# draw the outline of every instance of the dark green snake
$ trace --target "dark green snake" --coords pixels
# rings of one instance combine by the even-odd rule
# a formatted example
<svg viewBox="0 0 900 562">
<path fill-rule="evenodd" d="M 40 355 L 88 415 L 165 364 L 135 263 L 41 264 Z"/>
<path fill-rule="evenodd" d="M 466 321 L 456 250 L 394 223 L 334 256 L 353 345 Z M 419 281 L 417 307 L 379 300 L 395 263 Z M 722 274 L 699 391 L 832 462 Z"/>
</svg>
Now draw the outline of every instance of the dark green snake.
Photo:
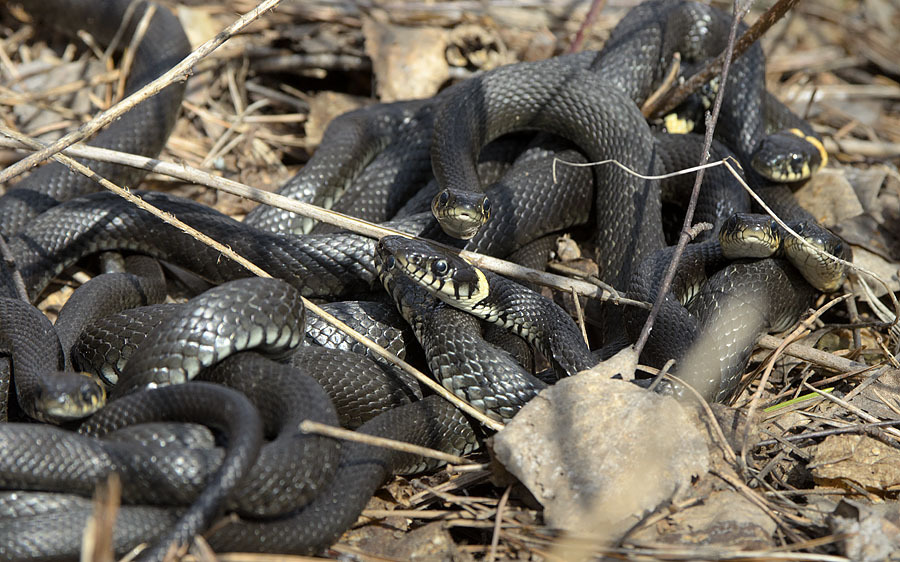
<svg viewBox="0 0 900 562">
<path fill-rule="evenodd" d="M 593 169 L 561 168 L 567 190 L 541 190 L 552 158 L 597 160 L 612 157 L 635 171 L 654 174 L 681 165 L 685 158 L 672 155 L 693 140 L 674 141 L 651 130 L 635 106 L 657 86 L 675 50 L 696 63 L 720 50 L 723 15 L 707 7 L 681 2 L 649 2 L 634 9 L 614 32 L 603 51 L 505 67 L 452 87 L 433 99 L 377 106 L 338 118 L 312 160 L 284 191 L 329 207 L 361 209 L 365 217 L 382 222 L 401 212 L 412 213 L 390 224 L 412 234 L 441 237 L 430 214 L 414 213 L 433 207 L 465 225 L 492 215 L 465 247 L 506 257 L 552 233 L 596 221 L 604 279 L 623 289 L 665 244 L 660 217 L 664 185 L 635 177 L 612 165 Z M 374 291 L 383 283 L 422 343 L 430 368 L 449 388 L 503 421 L 545 385 L 482 339 L 488 332 L 475 320 L 445 307 L 469 301 L 469 310 L 528 339 L 564 377 L 594 365 L 594 359 L 573 321 L 551 302 L 507 280 L 405 240 L 389 238 L 379 243 L 345 232 L 290 237 L 285 234 L 308 231 L 311 223 L 278 211 L 256 210 L 244 225 L 174 196 L 148 193 L 145 198 L 233 248 L 285 282 L 233 281 L 250 276 L 242 267 L 109 194 L 83 195 L 41 214 L 24 228 L 3 225 L 32 298 L 36 298 L 57 274 L 86 255 L 103 250 L 140 251 L 193 270 L 212 283 L 229 283 L 192 302 L 209 316 L 164 317 L 135 355 L 115 372 L 121 379 L 110 413 L 144 392 L 146 384 L 202 388 L 186 382 L 222 356 L 258 342 L 288 355 L 302 340 L 300 296 L 334 299 Z M 209 539 L 215 549 L 316 553 L 350 525 L 376 487 L 395 470 L 425 467 L 402 456 L 362 446 L 345 446 L 339 454 L 324 451 L 320 468 L 334 477 L 303 490 L 276 513 L 258 513 L 216 531 Z M 736 66 L 726 90 L 725 127 L 717 137 L 742 160 L 771 171 L 778 163 L 769 147 L 772 122 L 798 128 L 813 140 L 810 129 L 771 101 L 763 89 L 761 52 L 751 50 Z M 174 484 L 191 508 L 124 507 L 121 515 L 130 536 L 115 544 L 119 552 L 143 538 L 182 542 L 209 523 L 210 514 L 223 505 L 249 513 L 267 499 L 243 506 L 230 504 L 225 489 L 236 485 L 237 473 L 253 473 L 248 463 L 258 445 L 248 438 L 230 450 L 232 476 L 199 480 L 189 494 L 187 484 Z M 473 431 L 458 413 L 432 397 L 396 408 L 384 406 L 372 420 L 341 414 L 346 425 L 463 453 L 476 446 Z M 1 527 L 2 557 L 75 556 L 78 538 L 62 530 L 76 528 L 85 511 L 83 505 L 33 516 L 50 533 L 37 533 L 21 518 Z M 694 310 L 719 310 L 721 286 L 740 296 L 741 279 L 779 276 L 804 294 L 795 301 L 801 311 L 811 290 L 797 273 L 778 260 L 728 265 L 693 300 Z M 39 211 L 82 191 L 48 193 L 32 199 L 34 174 L 0 201 L 0 206 L 27 203 Z M 265 425 L 292 424 L 292 403 L 264 408 L 262 398 L 288 387 L 288 374 L 274 375 L 276 390 L 261 390 L 255 401 L 273 417 Z M 336 354 L 320 350 L 290 361 L 300 370 L 345 369 Z M 230 319 L 250 326 L 218 341 L 214 335 L 238 301 L 249 307 Z M 779 178 L 815 169 L 817 149 L 809 160 L 789 156 Z M 574 145 L 543 135 L 504 140 L 500 135 L 522 129 L 548 131 L 568 138 Z M 695 25 L 707 25 L 709 42 L 699 46 L 687 39 Z M 292 466 L 288 460 L 268 454 L 257 471 Z M 492 164 L 514 167 L 489 190 L 488 181 Z M 187 347 L 181 334 L 190 324 L 208 335 Z M 22 466 L 11 461 L 9 487 L 23 486 Z M 171 124 L 168 117 L 136 128 L 159 130 L 164 139 Z M 241 373 L 244 355 L 238 353 L 220 368 Z M 400 403 L 421 397 L 395 380 Z M 170 60 L 183 44 L 158 40 Z M 137 178 L 104 168 L 102 173 L 130 184 Z M 18 425 L 0 430 L 0 438 L 20 438 Z M 726 395 L 734 385 L 726 376 L 714 391 Z M 441 303 L 396 271 L 421 281 Z M 147 476 L 149 467 L 130 468 L 136 479 Z M 455 188 L 475 189 L 470 204 Z M 299 435 L 279 432 L 279 440 L 300 441 Z M 474 349 L 475 363 L 464 362 L 467 349 Z M 715 223 L 725 218 L 715 209 L 708 214 Z M 755 307 L 758 288 L 745 297 Z M 662 342 L 660 349 L 670 353 L 676 344 Z M 370 386 L 360 385 L 361 396 L 371 396 Z M 482 149 L 494 140 L 494 157 Z M 192 522 L 171 527 L 179 516 Z M 221 450 L 202 454 L 220 459 Z M 359 404 L 359 394 L 343 404 Z M 106 1 L 118 11 L 122 2 Z"/>
</svg>

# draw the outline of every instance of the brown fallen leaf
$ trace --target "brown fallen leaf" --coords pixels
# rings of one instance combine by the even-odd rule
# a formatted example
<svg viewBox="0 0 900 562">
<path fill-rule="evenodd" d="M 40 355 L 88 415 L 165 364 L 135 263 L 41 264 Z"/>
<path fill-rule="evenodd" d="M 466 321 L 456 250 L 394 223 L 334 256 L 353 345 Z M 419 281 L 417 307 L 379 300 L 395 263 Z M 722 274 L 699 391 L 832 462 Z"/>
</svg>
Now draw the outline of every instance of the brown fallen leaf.
<svg viewBox="0 0 900 562">
<path fill-rule="evenodd" d="M 843 481 L 851 481 L 872 491 L 881 492 L 888 492 L 900 490 L 900 452 L 877 440 L 864 435 L 833 435 L 825 439 L 817 448 L 809 467 L 817 482 L 823 485 L 839 484 Z"/>
<path fill-rule="evenodd" d="M 445 54 L 447 42 L 447 32 L 441 28 L 421 27 L 407 27 L 383 23 L 370 18 L 365 18 L 362 25 L 366 51 L 372 61 L 378 97 L 384 102 L 434 96 L 442 84 L 448 80 L 449 72 Z"/>
</svg>

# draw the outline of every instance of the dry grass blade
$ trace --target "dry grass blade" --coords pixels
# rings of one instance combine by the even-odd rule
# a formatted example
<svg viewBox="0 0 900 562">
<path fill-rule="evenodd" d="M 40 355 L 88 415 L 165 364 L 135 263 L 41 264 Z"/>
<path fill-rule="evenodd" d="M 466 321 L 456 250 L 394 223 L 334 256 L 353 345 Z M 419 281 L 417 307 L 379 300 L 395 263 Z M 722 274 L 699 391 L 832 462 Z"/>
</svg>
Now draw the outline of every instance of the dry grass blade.
<svg viewBox="0 0 900 562">
<path fill-rule="evenodd" d="M 313 205 L 255 188 L 229 179 L 218 177 L 198 169 L 183 165 L 159 161 L 155 159 L 88 146 L 77 145 L 66 148 L 63 152 L 72 156 L 122 164 L 162 174 L 186 181 L 203 185 L 264 204 L 273 206 L 346 229 L 361 235 L 377 239 L 383 236 L 394 235 L 412 238 L 409 234 L 391 229 Z M 618 304 L 648 308 L 649 304 L 622 297 L 594 284 L 521 266 L 517 264 L 482 254 L 443 246 L 445 250 L 457 253 L 475 265 L 509 277 L 539 284 L 561 291 L 569 292 L 574 291 L 582 296 L 602 300 L 612 300 Z M 0 127 L 0 133 L 10 137 L 10 142 L 0 138 L 0 146 L 12 148 L 34 147 L 21 137 Z"/>
<path fill-rule="evenodd" d="M 132 108 L 176 81 L 183 81 L 188 78 L 194 65 L 212 52 L 228 39 L 267 12 L 279 4 L 282 0 L 263 0 L 257 7 L 238 19 L 213 38 L 204 43 L 166 73 L 100 114 L 74 131 L 66 135 L 51 145 L 36 152 L 0 172 L 0 184 L 7 183 L 13 178 L 27 171 L 72 144 L 88 138 Z"/>
<path fill-rule="evenodd" d="M 200 232 L 173 216 L 149 204 L 131 192 L 120 187 L 99 176 L 91 170 L 64 154 L 56 153 L 53 158 L 75 171 L 89 177 L 111 191 L 153 214 L 167 223 L 172 225 L 201 242 L 210 246 L 246 268 L 252 273 L 261 277 L 271 277 L 271 275 L 225 245 Z M 387 351 L 377 344 L 354 330 L 305 298 L 302 298 L 305 306 L 385 359 L 392 362 L 456 406 L 488 427 L 495 430 L 502 429 L 503 424 L 490 418 L 425 375 L 411 365 Z M 0 128 L 1 132 L 30 147 L 41 147 L 40 143 L 12 131 Z"/>
<path fill-rule="evenodd" d="M 850 295 L 844 295 L 829 301 L 800 323 L 772 354 L 767 362 L 763 375 L 747 411 L 747 418 L 752 419 L 759 405 L 760 398 L 777 359 L 787 345 L 807 334 L 811 328 L 813 322 L 828 310 L 839 303 L 847 299 Z M 751 427 L 749 423 L 744 430 L 743 441 L 744 445 L 741 450 L 741 466 L 746 469 L 747 465 L 746 456 L 749 449 L 748 445 L 750 438 Z"/>
<path fill-rule="evenodd" d="M 308 420 L 304 420 L 300 425 L 300 430 L 306 433 L 312 433 L 379 447 L 387 448 L 403 452 L 432 458 L 446 462 L 464 465 L 469 463 L 466 458 L 428 448 L 390 439 L 365 434 Z"/>
</svg>

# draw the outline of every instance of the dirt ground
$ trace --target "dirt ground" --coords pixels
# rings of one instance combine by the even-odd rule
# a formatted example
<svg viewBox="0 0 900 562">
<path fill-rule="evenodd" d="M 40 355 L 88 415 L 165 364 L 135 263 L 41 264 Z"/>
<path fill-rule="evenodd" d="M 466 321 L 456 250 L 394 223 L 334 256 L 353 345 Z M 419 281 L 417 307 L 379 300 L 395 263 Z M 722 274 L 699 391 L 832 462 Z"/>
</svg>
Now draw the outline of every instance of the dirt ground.
<svg viewBox="0 0 900 562">
<path fill-rule="evenodd" d="M 852 245 L 855 264 L 879 275 L 884 285 L 854 272 L 839 294 L 849 294 L 782 350 L 786 334 L 765 337 L 734 403 L 710 409 L 723 429 L 708 440 L 710 470 L 660 505 L 642 513 L 613 543 L 596 541 L 590 533 L 569 535 L 547 526 L 541 504 L 484 453 L 472 457 L 476 465 L 409 479 L 398 478 L 377 493 L 355 526 L 326 554 L 352 560 L 456 559 L 571 559 L 577 556 L 656 560 L 900 560 L 900 366 L 895 358 L 900 332 L 891 325 L 896 309 L 888 293 L 900 290 L 900 82 L 900 4 L 891 0 L 802 0 L 762 38 L 770 91 L 811 122 L 824 139 L 831 159 L 827 167 L 797 192 L 798 199 L 822 222 Z M 283 3 L 200 62 L 191 76 L 180 120 L 161 158 L 203 169 L 257 187 L 273 191 L 300 169 L 315 149 L 331 117 L 372 102 L 431 96 L 452 82 L 515 61 L 543 59 L 566 51 L 575 41 L 581 49 L 597 49 L 633 1 L 608 1 L 576 41 L 592 5 L 588 0 L 402 1 L 347 2 L 313 0 Z M 252 0 L 212 2 L 162 0 L 180 16 L 195 47 L 257 4 Z M 9 84 L 14 69 L 38 52 L 30 27 L 16 20 L 13 6 L 0 18 L 0 73 Z M 239 217 L 256 203 L 154 174 L 145 184 L 192 197 Z M 16 110 L 22 99 L 0 86 L 0 116 L 7 127 L 22 121 Z M 20 131 L 32 136 L 79 122 L 88 114 L 88 107 L 58 123 Z M 0 168 L 22 157 L 20 153 L 0 148 Z M 768 4 L 756 3 L 747 21 L 753 22 Z M 241 555 L 228 560 L 275 560 L 261 556 Z M 110 102 L 105 93 L 91 100 L 94 107 Z M 705 411 L 700 411 L 701 427 L 713 427 Z"/>
</svg>

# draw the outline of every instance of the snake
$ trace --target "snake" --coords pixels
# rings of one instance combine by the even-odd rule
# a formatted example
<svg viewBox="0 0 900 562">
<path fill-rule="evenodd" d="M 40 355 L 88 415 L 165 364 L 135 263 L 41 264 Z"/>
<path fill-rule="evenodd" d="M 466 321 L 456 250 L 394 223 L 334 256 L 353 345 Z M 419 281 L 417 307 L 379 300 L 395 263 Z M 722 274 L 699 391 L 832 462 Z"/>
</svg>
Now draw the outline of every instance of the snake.
<svg viewBox="0 0 900 562">
<path fill-rule="evenodd" d="M 176 81 L 158 94 L 139 104 L 112 123 L 90 141 L 90 145 L 136 154 L 154 157 L 160 152 L 174 126 L 185 88 L 184 81 Z M 100 187 L 93 180 L 71 171 L 62 164 L 54 162 L 45 164 L 11 187 L 0 198 L 0 232 L 7 236 L 18 231 L 32 219 L 60 202 L 85 193 L 95 191 Z M 109 45 L 121 26 L 111 23 L 128 21 L 121 34 L 130 38 L 151 3 L 138 1 L 127 19 L 130 3 L 113 0 L 21 0 L 20 4 L 34 19 L 70 32 L 74 25 L 82 25 L 101 45 Z M 143 38 L 135 49 L 129 74 L 124 86 L 123 95 L 130 95 L 167 71 L 190 53 L 191 47 L 183 28 L 174 14 L 167 9 L 156 9 L 143 32 Z M 92 168 L 97 174 L 121 185 L 137 185 L 146 171 L 112 164 L 92 162 Z"/>
<path fill-rule="evenodd" d="M 339 120 L 347 129 L 335 128 L 305 169 L 309 171 L 288 184 L 303 197 L 330 206 L 366 202 L 373 221 L 389 220 L 397 210 L 413 203 L 409 191 L 393 192 L 389 186 L 401 184 L 411 190 L 422 184 L 437 204 L 468 220 L 472 215 L 450 190 L 454 183 L 480 192 L 471 208 L 494 215 L 484 226 L 505 236 L 474 233 L 466 247 L 492 247 L 511 255 L 514 249 L 547 233 L 566 229 L 553 218 L 528 235 L 511 234 L 510 212 L 488 190 L 477 160 L 491 140 L 521 128 L 549 130 L 568 138 L 590 161 L 611 155 L 633 169 L 651 173 L 664 168 L 662 141 L 649 127 L 634 104 L 655 87 L 662 64 L 655 48 L 634 49 L 636 39 L 658 47 L 660 37 L 677 36 L 679 18 L 706 8 L 678 1 L 676 12 L 651 1 L 625 18 L 601 53 L 586 53 L 498 69 L 451 88 L 431 100 L 377 106 Z M 440 363 L 480 327 L 443 306 L 464 299 L 487 318 L 528 338 L 554 365 L 560 377 L 573 374 L 596 362 L 569 317 L 515 284 L 444 257 L 430 259 L 427 276 L 406 256 L 406 241 L 387 239 L 378 244 L 350 233 L 306 234 L 300 238 L 285 235 L 310 231 L 309 221 L 289 223 L 282 213 L 257 211 L 245 225 L 173 196 L 146 193 L 147 199 L 219 238 L 232 241 L 244 255 L 282 279 L 279 291 L 308 297 L 339 298 L 375 289 L 379 281 L 389 287 L 423 343 L 430 363 L 460 395 L 478 402 L 498 419 L 509 419 L 518 407 L 542 388 L 542 383 L 519 369 L 512 394 L 478 395 L 457 381 L 494 376 Z M 108 194 L 83 195 L 49 209 L 26 226 L 5 228 L 31 297 L 36 298 L 60 271 L 90 253 L 110 249 L 140 251 L 195 270 L 204 278 L 229 290 L 250 274 L 240 266 L 195 243 L 141 211 L 131 209 Z M 210 536 L 214 548 L 314 553 L 336 538 L 355 518 L 374 489 L 406 461 L 380 450 L 346 446 L 333 478 L 307 507 L 263 521 L 247 520 L 230 523 Z M 567 226 L 602 220 L 598 239 L 609 241 L 603 270 L 618 282 L 628 281 L 641 262 L 663 246 L 659 186 L 610 167 L 579 175 L 597 185 L 617 185 L 600 197 L 583 188 L 574 190 L 579 214 Z M 476 440 L 467 422 L 441 402 L 428 398 L 357 422 L 363 431 L 386 432 L 458 451 L 471 451 Z M 113 405 L 147 391 L 140 387 L 166 385 L 190 387 L 198 368 L 232 345 L 212 346 L 196 355 L 160 352 L 170 337 L 161 329 L 147 339 L 149 353 L 140 352 L 119 371 L 122 380 Z M 388 223 L 412 234 L 434 234 L 432 214 L 419 212 Z M 387 273 L 403 267 L 441 289 L 428 294 L 442 301 L 427 300 L 409 283 Z M 263 331 L 262 340 L 299 346 L 298 329 L 285 336 L 282 327 Z M 123 517 L 158 515 L 166 522 L 145 536 L 161 536 L 172 524 L 171 511 L 130 512 L 126 506 Z M 484 358 L 514 369 L 507 357 L 473 339 Z M 743 160 L 759 152 L 759 132 L 735 149 Z M 367 177 L 385 179 L 371 192 L 354 191 Z M 765 97 L 763 91 L 750 88 L 742 112 Z M 554 341 L 547 326 L 564 326 L 566 344 Z M 552 155 L 573 148 L 568 144 L 543 151 L 543 170 Z M 321 180 L 337 192 L 313 193 L 309 188 Z M 202 304 L 214 311 L 222 295 L 216 294 Z M 438 330 L 435 323 L 448 318 L 455 330 Z M 180 525 L 174 540 L 183 543 L 188 536 Z M 757 73 L 761 64 L 748 57 L 747 67 Z M 272 309 L 285 303 L 276 298 L 262 306 Z M 587 107 L 601 111 L 586 117 L 577 112 Z M 799 168 L 801 177 L 813 171 L 815 163 Z M 547 147 L 547 138 L 521 141 Z M 527 187 L 511 192 L 525 196 L 536 191 Z M 548 206 L 563 217 L 563 204 Z M 350 506 L 336 517 L 334 505 Z M 627 68 L 631 77 L 625 81 L 618 73 Z M 54 204 L 68 196 L 50 196 Z M 421 425 L 408 425 L 417 415 Z M 280 312 L 269 320 L 286 319 Z M 437 179 L 428 183 L 431 169 Z M 409 155 L 410 167 L 401 166 Z"/>
</svg>

